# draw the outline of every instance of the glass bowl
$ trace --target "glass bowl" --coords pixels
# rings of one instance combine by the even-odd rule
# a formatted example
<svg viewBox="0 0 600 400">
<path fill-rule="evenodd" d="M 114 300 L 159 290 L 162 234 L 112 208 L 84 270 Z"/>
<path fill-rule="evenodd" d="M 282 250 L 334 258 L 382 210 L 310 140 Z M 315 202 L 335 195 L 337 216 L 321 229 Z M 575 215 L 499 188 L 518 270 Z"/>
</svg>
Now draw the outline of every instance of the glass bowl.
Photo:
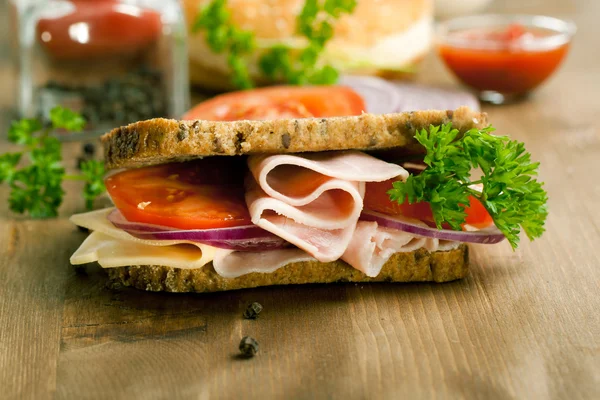
<svg viewBox="0 0 600 400">
<path fill-rule="evenodd" d="M 482 101 L 498 104 L 510 103 L 522 99 L 543 82 L 557 69 L 567 53 L 576 28 L 575 23 L 551 17 L 523 15 L 478 15 L 455 18 L 441 23 L 436 28 L 437 49 L 442 60 L 460 81 L 474 90 Z"/>
</svg>

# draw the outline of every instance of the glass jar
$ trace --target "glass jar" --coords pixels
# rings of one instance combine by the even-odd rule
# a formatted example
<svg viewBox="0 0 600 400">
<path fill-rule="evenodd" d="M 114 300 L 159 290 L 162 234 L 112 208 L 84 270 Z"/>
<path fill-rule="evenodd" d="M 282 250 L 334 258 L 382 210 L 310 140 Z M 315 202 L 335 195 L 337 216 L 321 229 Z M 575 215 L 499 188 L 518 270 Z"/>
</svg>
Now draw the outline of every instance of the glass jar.
<svg viewBox="0 0 600 400">
<path fill-rule="evenodd" d="M 189 108 L 189 88 L 186 41 L 186 28 L 182 11 L 178 0 L 40 0 L 29 4 L 19 15 L 19 61 L 18 110 L 22 117 L 39 118 L 48 122 L 50 110 L 59 104 L 79 112 L 88 120 L 83 136 L 93 136 L 101 134 L 114 127 L 156 117 L 177 118 Z"/>
</svg>

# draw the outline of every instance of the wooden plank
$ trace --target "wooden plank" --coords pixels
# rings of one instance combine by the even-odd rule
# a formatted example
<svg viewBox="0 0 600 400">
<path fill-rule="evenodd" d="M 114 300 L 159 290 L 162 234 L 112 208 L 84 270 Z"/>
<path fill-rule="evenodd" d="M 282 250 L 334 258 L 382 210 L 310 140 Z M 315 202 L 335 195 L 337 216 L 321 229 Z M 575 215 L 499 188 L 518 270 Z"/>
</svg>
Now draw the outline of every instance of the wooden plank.
<svg viewBox="0 0 600 400">
<path fill-rule="evenodd" d="M 27 398 L 38 399 L 51 398 L 56 390 L 56 372 L 60 342 L 64 296 L 68 276 L 73 270 L 68 261 L 71 254 L 81 243 L 81 233 L 68 221 L 67 216 L 83 209 L 83 201 L 77 196 L 66 195 L 60 218 L 45 220 L 33 220 L 10 213 L 5 206 L 8 202 L 8 189 L 2 185 L 0 189 L 0 261 L 0 385 L 2 398 Z M 80 152 L 80 144 L 73 143 L 64 145 L 65 165 L 69 168 L 74 168 L 76 155 Z M 64 185 L 66 193 L 76 193 L 81 190 L 81 183 L 69 182 Z M 15 149 L 4 142 L 0 142 L 0 153 Z M 0 113 L 0 120 L 6 117 L 6 113 Z"/>
<path fill-rule="evenodd" d="M 66 220 L 57 220 L 50 224 L 44 221 L 14 221 L 2 216 L 0 220 L 0 268 L 0 357 L 0 384 L 2 395 L 8 398 L 46 398 L 55 390 L 56 362 L 59 349 L 63 294 L 69 254 L 77 246 L 75 238 L 65 233 L 72 228 Z"/>
</svg>

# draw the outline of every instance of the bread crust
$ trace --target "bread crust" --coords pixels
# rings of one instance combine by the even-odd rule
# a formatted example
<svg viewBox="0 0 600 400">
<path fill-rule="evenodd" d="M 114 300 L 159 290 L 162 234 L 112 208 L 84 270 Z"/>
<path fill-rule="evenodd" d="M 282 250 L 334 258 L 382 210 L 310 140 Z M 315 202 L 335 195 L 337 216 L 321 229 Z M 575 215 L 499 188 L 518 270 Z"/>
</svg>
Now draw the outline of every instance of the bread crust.
<svg viewBox="0 0 600 400">
<path fill-rule="evenodd" d="M 269 120 L 259 121 L 181 121 L 158 118 L 134 123 L 126 126 L 114 129 L 102 137 L 106 165 L 107 169 L 128 168 L 160 164 L 207 156 L 227 156 L 266 153 L 289 153 L 351 149 L 366 150 L 386 149 L 399 147 L 418 152 L 421 148 L 414 138 L 415 131 L 434 125 L 452 122 L 453 126 L 463 132 L 474 127 L 479 128 L 487 126 L 487 114 L 473 111 L 466 106 L 453 111 L 420 111 L 381 115 L 371 114 L 349 117 Z"/>
<path fill-rule="evenodd" d="M 468 247 L 462 243 L 458 248 L 447 251 L 439 251 L 431 253 L 422 248 L 412 252 L 394 254 L 383 267 L 378 277 L 371 278 L 340 260 L 328 263 L 315 261 L 291 263 L 271 273 L 252 273 L 236 278 L 223 278 L 216 273 L 211 263 L 199 269 L 178 269 L 165 266 L 132 266 L 107 269 L 112 287 L 129 286 L 148 291 L 189 292 L 212 292 L 234 290 L 266 286 L 315 283 L 354 282 L 447 282 L 465 277 L 468 272 L 469 258 Z"/>
</svg>

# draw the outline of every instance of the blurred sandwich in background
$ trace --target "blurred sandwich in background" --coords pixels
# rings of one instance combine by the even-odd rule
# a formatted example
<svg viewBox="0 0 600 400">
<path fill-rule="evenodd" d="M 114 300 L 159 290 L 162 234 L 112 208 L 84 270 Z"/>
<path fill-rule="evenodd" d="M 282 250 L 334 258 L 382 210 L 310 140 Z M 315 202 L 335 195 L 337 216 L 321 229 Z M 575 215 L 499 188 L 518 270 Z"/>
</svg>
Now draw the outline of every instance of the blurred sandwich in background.
<svg viewBox="0 0 600 400">
<path fill-rule="evenodd" d="M 429 50 L 432 42 L 433 5 L 431 0 L 374 0 L 370 1 L 359 1 L 350 15 L 342 15 L 334 24 L 334 36 L 326 46 L 322 59 L 343 73 L 383 76 L 389 78 L 400 78 L 415 72 L 415 67 Z M 241 29 L 253 32 L 256 39 L 257 51 L 248 58 L 250 76 L 256 82 L 266 84 L 271 83 L 263 77 L 258 66 L 261 50 L 280 44 L 300 48 L 304 43 L 302 37 L 297 34 L 297 17 L 306 0 L 228 0 L 227 5 L 233 23 Z M 192 32 L 192 25 L 201 8 L 209 4 L 213 0 L 183 0 L 183 5 L 190 30 L 189 46 L 190 76 L 193 84 L 213 90 L 222 90 L 232 88 L 226 54 L 216 54 L 208 47 L 203 32 Z"/>
</svg>

